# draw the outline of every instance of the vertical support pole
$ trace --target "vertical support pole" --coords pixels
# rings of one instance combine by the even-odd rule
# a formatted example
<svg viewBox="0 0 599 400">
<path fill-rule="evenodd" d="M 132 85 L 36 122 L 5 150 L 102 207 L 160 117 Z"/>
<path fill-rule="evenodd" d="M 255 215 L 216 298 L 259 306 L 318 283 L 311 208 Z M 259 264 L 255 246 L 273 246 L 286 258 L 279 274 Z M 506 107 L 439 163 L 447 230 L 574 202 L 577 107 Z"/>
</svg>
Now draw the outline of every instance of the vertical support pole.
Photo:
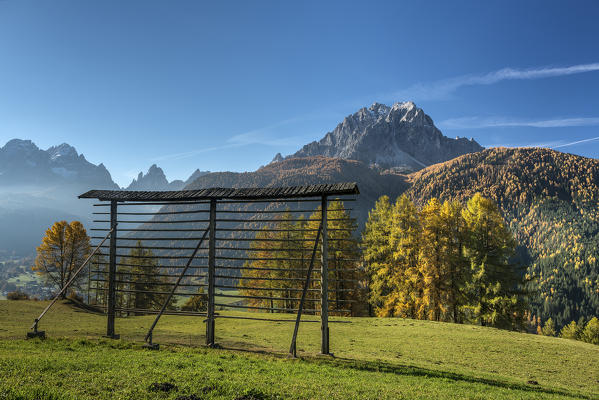
<svg viewBox="0 0 599 400">
<path fill-rule="evenodd" d="M 109 254 L 108 294 L 107 305 L 107 331 L 106 336 L 113 338 L 119 338 L 115 333 L 115 319 L 116 297 L 116 257 L 117 235 L 117 202 L 112 199 L 110 207 L 110 226 L 112 230 L 112 234 L 110 235 Z"/>
<path fill-rule="evenodd" d="M 206 345 L 212 347 L 215 345 L 215 250 L 216 228 L 216 199 L 211 199 L 210 204 L 209 236 L 208 274 L 208 302 L 207 313 L 206 336 Z"/>
<path fill-rule="evenodd" d="M 321 263 L 321 354 L 329 355 L 329 338 L 328 315 L 328 240 L 327 217 L 327 210 L 328 204 L 326 196 L 322 196 L 321 211 L 322 240 Z"/>
<path fill-rule="evenodd" d="M 87 291 L 87 296 L 86 301 L 88 305 L 91 304 L 90 290 L 91 284 L 91 271 L 92 269 L 90 265 L 88 268 L 88 272 Z"/>
</svg>

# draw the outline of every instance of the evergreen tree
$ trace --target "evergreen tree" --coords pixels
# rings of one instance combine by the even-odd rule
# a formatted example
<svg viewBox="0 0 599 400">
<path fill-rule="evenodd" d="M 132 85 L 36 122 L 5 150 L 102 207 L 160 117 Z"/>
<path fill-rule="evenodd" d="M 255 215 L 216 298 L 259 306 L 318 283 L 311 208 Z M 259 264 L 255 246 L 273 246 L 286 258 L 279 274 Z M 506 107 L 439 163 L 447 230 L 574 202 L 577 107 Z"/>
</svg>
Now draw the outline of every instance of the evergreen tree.
<svg viewBox="0 0 599 400">
<path fill-rule="evenodd" d="M 392 212 L 392 207 L 388 196 L 383 196 L 377 200 L 374 207 L 370 212 L 363 231 L 361 244 L 364 260 L 366 264 L 366 273 L 368 274 L 369 302 L 376 310 L 383 306 L 385 299 L 393 290 L 390 277 L 393 263 L 392 259 L 393 255 L 390 238 L 391 234 Z"/>
<path fill-rule="evenodd" d="M 545 336 L 556 336 L 556 329 L 554 321 L 550 317 L 545 323 L 545 324 L 542 329 L 542 334 Z"/>
<path fill-rule="evenodd" d="M 575 321 L 572 321 L 567 325 L 563 327 L 559 335 L 561 338 L 568 339 L 578 340 L 581 332 L 580 331 L 579 327 Z"/>
<path fill-rule="evenodd" d="M 337 310 L 352 310 L 352 305 L 357 303 L 364 297 L 358 283 L 364 280 L 364 275 L 360 269 L 359 262 L 360 254 L 358 242 L 352 234 L 357 228 L 356 222 L 352 220 L 348 212 L 344 210 L 344 202 L 337 200 L 329 201 L 327 214 L 328 224 L 329 254 L 328 266 L 329 270 L 329 288 L 332 295 L 328 297 L 332 302 L 331 307 Z"/>
<path fill-rule="evenodd" d="M 256 233 L 255 240 L 250 243 L 251 257 L 257 259 L 245 263 L 239 284 L 241 293 L 246 296 L 267 298 L 248 298 L 249 306 L 263 307 L 274 313 L 277 309 L 288 310 L 296 310 L 299 306 L 299 302 L 321 218 L 320 206 L 306 221 L 301 217 L 296 218 L 288 211 L 273 219 L 273 224 Z M 360 277 L 355 260 L 360 256 L 357 242 L 350 233 L 355 229 L 355 225 L 343 209 L 343 203 L 339 201 L 330 201 L 328 215 L 329 261 L 329 298 L 331 306 L 336 309 L 343 309 L 361 295 L 358 284 Z M 317 249 L 309 289 L 319 289 L 321 263 L 321 235 Z M 308 291 L 304 310 L 308 313 L 314 313 L 320 310 L 320 294 L 316 291 Z M 257 289 L 244 289 L 251 287 Z M 260 290 L 265 288 L 273 290 Z"/>
<path fill-rule="evenodd" d="M 471 278 L 470 274 L 471 270 L 467 259 L 464 255 L 464 249 L 466 234 L 466 230 L 464 220 L 462 217 L 462 207 L 460 203 L 456 201 L 450 202 L 446 200 L 441 208 L 440 215 L 443 243 L 443 259 L 445 263 L 443 282 L 444 282 L 444 300 L 447 305 L 449 316 L 453 322 L 457 323 L 462 322 L 462 306 L 467 304 L 466 284 Z"/>
<path fill-rule="evenodd" d="M 468 202 L 462 213 L 467 230 L 465 253 L 470 262 L 472 273 L 472 279 L 469 284 L 470 294 L 470 303 L 467 307 L 471 312 L 471 318 L 476 320 L 482 325 L 489 325 L 506 328 L 519 328 L 523 324 L 525 307 L 524 294 L 521 289 L 522 278 L 520 269 L 510 262 L 516 246 L 515 241 L 495 203 L 477 193 Z"/>
<path fill-rule="evenodd" d="M 128 265 L 119 267 L 118 273 L 125 283 L 118 284 L 117 290 L 123 290 L 119 303 L 126 308 L 136 310 L 153 309 L 157 309 L 161 308 L 167 298 L 172 286 L 168 284 L 167 277 L 161 277 L 161 269 L 158 265 L 151 249 L 145 248 L 139 240 L 126 258 L 125 257 L 122 263 Z"/>
</svg>

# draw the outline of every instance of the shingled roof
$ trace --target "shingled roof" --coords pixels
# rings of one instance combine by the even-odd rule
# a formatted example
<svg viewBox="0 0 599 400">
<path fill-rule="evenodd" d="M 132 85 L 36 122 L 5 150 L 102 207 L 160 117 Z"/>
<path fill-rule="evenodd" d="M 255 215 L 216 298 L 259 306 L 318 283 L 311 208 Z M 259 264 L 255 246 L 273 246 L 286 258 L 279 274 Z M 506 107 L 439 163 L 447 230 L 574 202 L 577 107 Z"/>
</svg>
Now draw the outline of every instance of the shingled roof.
<svg viewBox="0 0 599 400">
<path fill-rule="evenodd" d="M 327 184 L 300 186 L 261 188 L 214 188 L 194 190 L 168 191 L 156 191 L 92 190 L 78 196 L 81 199 L 97 199 L 101 201 L 109 201 L 113 200 L 120 201 L 183 201 L 217 199 L 284 199 L 327 196 L 332 195 L 349 195 L 360 194 L 356 183 L 337 183 L 335 184 Z"/>
</svg>

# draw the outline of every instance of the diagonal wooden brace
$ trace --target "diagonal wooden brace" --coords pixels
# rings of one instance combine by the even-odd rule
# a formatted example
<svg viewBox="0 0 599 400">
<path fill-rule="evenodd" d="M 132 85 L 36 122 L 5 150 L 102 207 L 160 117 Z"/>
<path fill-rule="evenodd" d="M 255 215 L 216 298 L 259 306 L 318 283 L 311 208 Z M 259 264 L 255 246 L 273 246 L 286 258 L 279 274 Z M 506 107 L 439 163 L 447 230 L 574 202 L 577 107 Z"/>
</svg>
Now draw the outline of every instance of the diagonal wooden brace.
<svg viewBox="0 0 599 400">
<path fill-rule="evenodd" d="M 42 318 L 47 312 L 56 302 L 60 297 L 70 286 L 74 281 L 79 274 L 89 262 L 92 258 L 97 252 L 106 240 L 107 240 L 114 230 L 114 228 L 112 228 L 96 248 L 92 252 L 71 278 L 58 293 L 53 299 L 51 303 L 46 307 L 38 317 L 34 320 L 34 324 L 30 328 L 33 332 L 27 332 L 27 338 L 41 337 L 45 339 L 45 331 L 38 331 L 38 326 L 39 322 Z"/>
<path fill-rule="evenodd" d="M 296 344 L 297 336 L 303 308 L 310 281 L 317 249 L 318 247 L 318 243 L 322 229 L 322 224 L 320 224 L 316 236 L 309 266 L 301 297 L 295 324 L 294 331 L 289 352 L 291 356 L 295 358 L 297 355 L 296 348 Z"/>
<path fill-rule="evenodd" d="M 157 324 L 160 318 L 166 309 L 181 281 L 185 275 L 202 244 L 205 239 L 208 232 L 209 228 L 205 230 L 203 235 L 186 264 L 185 267 L 179 276 L 176 282 L 168 296 L 159 313 L 156 317 L 147 334 L 145 337 L 145 341 L 147 342 L 147 348 L 158 349 L 158 345 L 152 343 L 153 330 Z"/>
</svg>

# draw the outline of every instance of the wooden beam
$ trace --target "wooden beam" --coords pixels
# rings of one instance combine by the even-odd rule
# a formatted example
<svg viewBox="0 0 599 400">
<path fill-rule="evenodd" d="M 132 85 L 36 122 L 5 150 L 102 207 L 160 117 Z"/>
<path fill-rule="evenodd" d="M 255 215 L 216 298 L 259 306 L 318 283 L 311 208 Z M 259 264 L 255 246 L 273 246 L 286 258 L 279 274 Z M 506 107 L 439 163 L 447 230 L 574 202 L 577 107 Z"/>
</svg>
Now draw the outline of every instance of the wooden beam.
<svg viewBox="0 0 599 400">
<path fill-rule="evenodd" d="M 215 268 L 216 253 L 215 249 L 216 235 L 216 200 L 212 199 L 210 202 L 209 238 L 208 272 L 208 301 L 206 327 L 206 345 L 212 347 L 215 345 Z"/>
<path fill-rule="evenodd" d="M 110 226 L 112 233 L 110 236 L 109 263 L 108 289 L 107 320 L 107 330 L 106 337 L 117 339 L 119 336 L 115 334 L 115 319 L 116 297 L 116 257 L 117 235 L 117 201 L 112 200 L 110 210 Z"/>
<path fill-rule="evenodd" d="M 329 354 L 329 338 L 328 315 L 328 243 L 327 220 L 327 208 L 328 204 L 326 195 L 322 195 L 321 212 L 322 241 L 321 262 L 321 353 L 327 355 Z"/>
</svg>

